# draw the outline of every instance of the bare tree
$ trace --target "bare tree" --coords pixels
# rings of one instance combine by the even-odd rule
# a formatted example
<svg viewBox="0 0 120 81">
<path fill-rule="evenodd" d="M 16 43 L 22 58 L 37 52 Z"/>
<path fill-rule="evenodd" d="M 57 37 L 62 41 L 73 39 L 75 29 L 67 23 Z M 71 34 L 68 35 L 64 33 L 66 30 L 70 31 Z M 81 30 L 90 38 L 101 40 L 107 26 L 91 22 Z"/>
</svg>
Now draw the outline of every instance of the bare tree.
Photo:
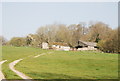
<svg viewBox="0 0 120 81">
<path fill-rule="evenodd" d="M 105 39 L 110 36 L 112 29 L 109 27 L 107 27 L 109 26 L 101 22 L 96 22 L 98 23 L 92 24 L 89 28 L 89 33 L 87 34 L 88 36 L 89 41 L 99 42 L 99 40 L 101 40 Z"/>
</svg>

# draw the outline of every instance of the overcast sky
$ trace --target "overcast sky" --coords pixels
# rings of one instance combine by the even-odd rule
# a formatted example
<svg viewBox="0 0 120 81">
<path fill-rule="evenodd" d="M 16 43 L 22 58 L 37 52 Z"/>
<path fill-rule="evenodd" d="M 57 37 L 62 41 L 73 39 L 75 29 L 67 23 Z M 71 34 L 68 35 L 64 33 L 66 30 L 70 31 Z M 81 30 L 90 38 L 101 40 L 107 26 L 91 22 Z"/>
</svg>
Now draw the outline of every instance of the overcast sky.
<svg viewBox="0 0 120 81">
<path fill-rule="evenodd" d="M 38 28 L 47 24 L 52 24 L 56 22 L 68 25 L 73 24 L 77 24 L 81 22 L 85 22 L 88 23 L 91 21 L 101 21 L 108 25 L 112 28 L 116 28 L 118 24 L 118 7 L 117 2 L 80 2 L 73 2 L 69 3 L 63 2 L 59 3 L 51 2 L 9 2 L 4 2 L 0 8 L 0 9 L 2 8 L 2 24 L 3 30 L 2 32 L 5 38 L 9 39 L 15 36 L 26 36 L 26 35 L 31 33 L 35 33 Z M 0 11 L 0 16 L 1 14 L 1 9 Z M 0 5 L 1 6 L 1 3 Z"/>
</svg>

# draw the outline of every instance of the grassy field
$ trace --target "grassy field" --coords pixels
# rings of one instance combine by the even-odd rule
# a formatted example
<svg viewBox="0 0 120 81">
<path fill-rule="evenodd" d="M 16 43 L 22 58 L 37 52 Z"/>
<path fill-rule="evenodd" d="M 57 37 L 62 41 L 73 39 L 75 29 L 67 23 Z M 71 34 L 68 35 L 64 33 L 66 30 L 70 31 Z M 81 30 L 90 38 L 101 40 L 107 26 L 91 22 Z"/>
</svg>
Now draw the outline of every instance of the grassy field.
<svg viewBox="0 0 120 81">
<path fill-rule="evenodd" d="M 8 66 L 9 64 L 9 63 L 13 62 L 13 61 L 18 59 L 28 57 L 26 56 L 33 55 L 34 57 L 34 53 L 35 55 L 38 51 L 39 53 L 43 51 L 37 48 L 36 48 L 28 47 L 30 48 L 24 47 L 18 47 L 4 46 L 2 49 L 2 60 L 8 60 L 8 61 L 4 63 L 2 67 L 4 74 L 7 79 L 14 79 L 12 78 L 16 79 L 20 79 L 20 77 L 18 77 L 15 73 L 10 70 Z"/>
<path fill-rule="evenodd" d="M 22 79 L 19 77 L 13 72 L 9 69 L 8 64 L 13 61 L 21 58 L 25 58 L 15 66 L 16 69 L 24 73 L 28 76 L 34 79 L 114 79 L 118 78 L 118 55 L 116 54 L 111 54 L 103 53 L 88 51 L 59 51 L 47 50 L 43 50 L 38 48 L 26 47 L 14 47 L 4 46 L 2 50 L 3 52 L 3 60 L 5 59 L 9 60 L 7 62 L 3 64 L 2 69 L 3 67 L 3 71 L 7 79 Z M 35 58 L 32 57 L 43 53 L 47 53 L 45 55 Z M 51 54 L 48 53 L 52 52 L 51 53 Z M 28 57 L 29 56 L 31 57 Z"/>
</svg>

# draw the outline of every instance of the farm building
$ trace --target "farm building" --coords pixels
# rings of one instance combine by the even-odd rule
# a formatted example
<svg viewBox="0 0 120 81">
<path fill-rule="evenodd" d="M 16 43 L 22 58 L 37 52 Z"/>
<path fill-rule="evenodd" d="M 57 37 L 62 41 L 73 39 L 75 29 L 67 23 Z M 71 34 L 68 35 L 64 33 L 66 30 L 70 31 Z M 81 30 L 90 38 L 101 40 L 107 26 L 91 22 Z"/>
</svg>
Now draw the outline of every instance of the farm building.
<svg viewBox="0 0 120 81">
<path fill-rule="evenodd" d="M 67 43 L 55 42 L 51 44 L 51 48 L 55 50 L 60 50 L 67 51 L 74 50 L 78 51 L 83 50 L 97 50 L 97 43 L 93 42 L 87 42 L 79 40 L 78 43 L 78 45 L 73 48 L 70 48 L 70 45 L 69 47 Z M 42 44 L 42 49 L 50 49 L 48 43 L 44 42 Z"/>
<path fill-rule="evenodd" d="M 70 49 L 70 47 L 65 43 L 56 42 L 52 44 L 52 48 L 56 50 L 60 50 L 69 51 Z"/>
<path fill-rule="evenodd" d="M 42 44 L 42 49 L 49 49 L 49 47 L 48 43 L 44 42 Z"/>
<path fill-rule="evenodd" d="M 78 46 L 74 47 L 78 50 L 97 50 L 97 43 L 93 42 L 87 42 L 79 40 L 78 42 Z"/>
</svg>

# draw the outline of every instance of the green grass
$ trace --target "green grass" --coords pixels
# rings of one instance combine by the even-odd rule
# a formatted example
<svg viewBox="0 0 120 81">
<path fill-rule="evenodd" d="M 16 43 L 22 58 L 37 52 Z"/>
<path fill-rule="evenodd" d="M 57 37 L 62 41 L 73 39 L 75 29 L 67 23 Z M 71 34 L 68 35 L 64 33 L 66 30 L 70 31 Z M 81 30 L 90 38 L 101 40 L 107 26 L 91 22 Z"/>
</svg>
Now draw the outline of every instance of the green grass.
<svg viewBox="0 0 120 81">
<path fill-rule="evenodd" d="M 3 69 L 3 71 L 7 79 L 22 79 L 19 77 L 13 72 L 8 68 L 8 64 L 13 61 L 20 58 L 24 58 L 24 60 L 20 62 L 15 66 L 17 70 L 18 70 L 24 73 L 30 77 L 34 79 L 117 79 L 118 77 L 118 54 L 110 54 L 97 52 L 87 51 L 58 51 L 48 50 L 44 50 L 37 48 L 27 47 L 29 48 L 21 47 L 10 47 L 7 46 L 3 47 L 3 59 L 7 59 L 9 61 L 2 65 Z M 42 53 L 47 53 L 46 55 L 41 56 L 37 58 L 33 58 L 33 56 L 40 54 Z M 51 51 L 54 52 L 51 54 L 47 54 Z M 29 56 L 31 57 L 28 57 Z"/>
<path fill-rule="evenodd" d="M 9 79 L 22 79 L 13 72 L 9 69 L 9 63 L 13 62 L 15 60 L 22 58 L 24 58 L 30 55 L 33 55 L 39 52 L 39 53 L 43 51 L 37 48 L 36 48 L 28 47 L 30 48 L 22 47 L 18 47 L 4 46 L 2 49 L 2 60 L 9 60 L 2 65 L 2 69 L 6 78 Z"/>
</svg>

